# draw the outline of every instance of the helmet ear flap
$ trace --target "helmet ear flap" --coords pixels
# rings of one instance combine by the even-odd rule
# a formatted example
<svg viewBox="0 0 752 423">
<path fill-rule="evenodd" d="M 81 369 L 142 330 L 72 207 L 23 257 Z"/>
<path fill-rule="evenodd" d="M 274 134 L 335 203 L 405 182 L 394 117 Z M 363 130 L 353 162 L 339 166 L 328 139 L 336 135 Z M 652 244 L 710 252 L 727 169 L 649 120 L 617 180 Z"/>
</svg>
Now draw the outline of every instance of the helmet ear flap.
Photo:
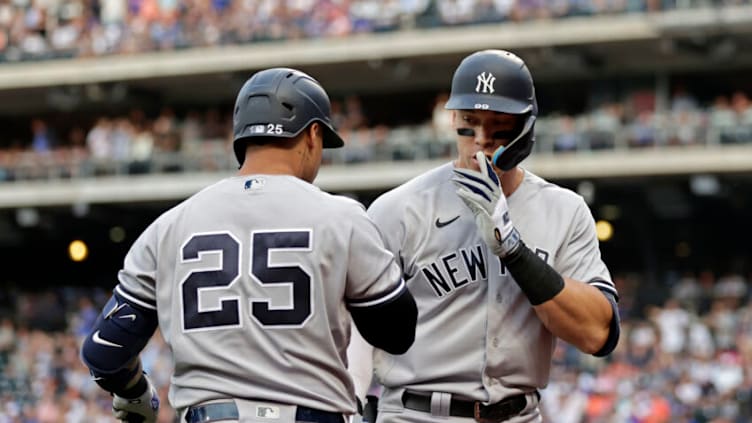
<svg viewBox="0 0 752 423">
<path fill-rule="evenodd" d="M 504 171 L 508 171 L 515 167 L 531 153 L 535 140 L 534 131 L 534 127 L 536 119 L 535 115 L 530 115 L 522 121 L 524 122 L 518 136 L 505 146 L 501 146 L 492 154 L 492 163 L 497 167 Z"/>
</svg>

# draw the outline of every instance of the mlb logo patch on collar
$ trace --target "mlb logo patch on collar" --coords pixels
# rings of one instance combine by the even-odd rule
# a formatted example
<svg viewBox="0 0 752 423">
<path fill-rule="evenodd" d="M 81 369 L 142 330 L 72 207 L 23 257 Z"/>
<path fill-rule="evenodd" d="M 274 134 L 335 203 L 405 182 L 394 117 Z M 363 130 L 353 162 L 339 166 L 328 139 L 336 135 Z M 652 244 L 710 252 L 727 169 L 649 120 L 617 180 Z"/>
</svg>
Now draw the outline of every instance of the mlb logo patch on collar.
<svg viewBox="0 0 752 423">
<path fill-rule="evenodd" d="M 262 177 L 255 177 L 249 179 L 245 181 L 244 186 L 244 190 L 257 191 L 263 189 L 266 183 L 266 179 Z"/>
</svg>

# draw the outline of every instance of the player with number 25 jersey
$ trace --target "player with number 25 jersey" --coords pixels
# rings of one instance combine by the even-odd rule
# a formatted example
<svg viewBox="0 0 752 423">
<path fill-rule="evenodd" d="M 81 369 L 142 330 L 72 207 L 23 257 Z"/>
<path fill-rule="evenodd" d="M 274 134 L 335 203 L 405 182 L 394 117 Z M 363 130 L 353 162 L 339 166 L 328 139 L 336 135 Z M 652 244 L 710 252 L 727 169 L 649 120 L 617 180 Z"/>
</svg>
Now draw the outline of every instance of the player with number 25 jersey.
<svg viewBox="0 0 752 423">
<path fill-rule="evenodd" d="M 139 354 L 158 326 L 171 351 L 175 368 L 168 397 L 182 422 L 193 423 L 211 421 L 340 422 L 357 411 L 352 381 L 346 370 L 351 320 L 370 344 L 399 355 L 413 343 L 418 310 L 392 253 L 385 248 L 379 232 L 359 202 L 323 192 L 312 184 L 321 165 L 322 149 L 343 146 L 343 141 L 331 125 L 329 97 L 317 81 L 302 72 L 284 67 L 257 72 L 240 90 L 234 111 L 234 152 L 241 167 L 238 174 L 211 185 L 160 216 L 140 235 L 126 256 L 113 296 L 82 346 L 82 357 L 99 385 L 113 394 L 113 411 L 119 420 L 150 423 L 157 420 L 159 402 L 154 386 L 142 371 Z"/>
</svg>

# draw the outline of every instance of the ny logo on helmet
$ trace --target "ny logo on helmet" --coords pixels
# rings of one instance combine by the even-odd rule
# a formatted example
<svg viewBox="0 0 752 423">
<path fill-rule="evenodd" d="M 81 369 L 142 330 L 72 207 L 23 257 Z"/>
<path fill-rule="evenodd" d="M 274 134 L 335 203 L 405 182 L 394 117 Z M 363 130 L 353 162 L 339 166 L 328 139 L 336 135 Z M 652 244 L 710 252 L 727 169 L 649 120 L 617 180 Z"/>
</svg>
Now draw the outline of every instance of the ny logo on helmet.
<svg viewBox="0 0 752 423">
<path fill-rule="evenodd" d="M 482 72 L 481 74 L 477 75 L 477 83 L 475 91 L 479 93 L 488 93 L 493 94 L 495 90 L 494 89 L 493 85 L 496 79 L 491 73 Z"/>
</svg>

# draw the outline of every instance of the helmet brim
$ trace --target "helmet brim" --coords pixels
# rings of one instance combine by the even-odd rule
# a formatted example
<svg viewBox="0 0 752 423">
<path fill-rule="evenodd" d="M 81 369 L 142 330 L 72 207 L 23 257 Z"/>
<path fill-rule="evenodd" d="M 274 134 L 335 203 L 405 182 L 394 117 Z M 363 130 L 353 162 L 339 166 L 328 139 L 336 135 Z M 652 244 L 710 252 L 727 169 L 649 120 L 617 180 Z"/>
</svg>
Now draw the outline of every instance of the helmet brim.
<svg viewBox="0 0 752 423">
<path fill-rule="evenodd" d="M 325 131 L 323 139 L 323 148 L 339 148 L 344 146 L 344 141 L 337 133 L 333 128 L 328 125 L 324 124 Z"/>
<path fill-rule="evenodd" d="M 506 97 L 495 96 L 490 94 L 461 94 L 459 95 L 452 95 L 446 103 L 445 108 L 449 110 L 487 110 L 511 114 L 525 114 L 531 112 L 533 109 L 531 102 L 522 102 Z"/>
</svg>

